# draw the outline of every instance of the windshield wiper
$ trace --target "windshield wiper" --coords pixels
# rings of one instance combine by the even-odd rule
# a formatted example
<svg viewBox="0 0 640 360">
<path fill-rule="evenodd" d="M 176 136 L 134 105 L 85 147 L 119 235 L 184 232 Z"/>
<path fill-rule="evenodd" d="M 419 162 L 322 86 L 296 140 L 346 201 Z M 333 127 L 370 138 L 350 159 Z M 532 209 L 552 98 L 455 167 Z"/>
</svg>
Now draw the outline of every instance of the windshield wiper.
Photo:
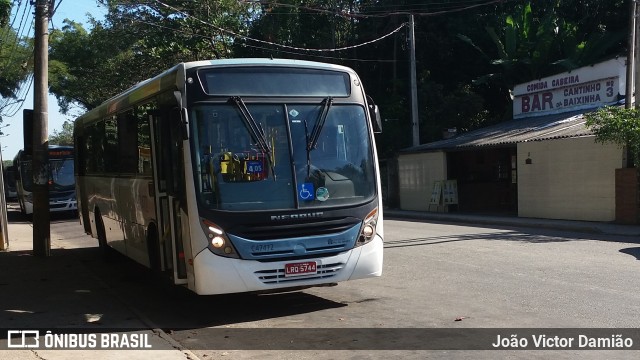
<svg viewBox="0 0 640 360">
<path fill-rule="evenodd" d="M 241 97 L 237 96 L 229 97 L 229 102 L 233 103 L 240 112 L 247 128 L 251 134 L 256 140 L 257 145 L 259 146 L 262 152 L 267 154 L 274 180 L 276 180 L 272 155 L 272 150 L 266 138 L 264 130 L 255 120 Z"/>
<path fill-rule="evenodd" d="M 316 148 L 318 140 L 328 114 L 329 110 L 331 107 L 334 98 L 330 97 L 325 98 L 321 104 L 322 107 L 317 119 L 310 137 L 307 141 L 308 141 L 307 146 L 307 150 L 308 152 Z"/>
</svg>

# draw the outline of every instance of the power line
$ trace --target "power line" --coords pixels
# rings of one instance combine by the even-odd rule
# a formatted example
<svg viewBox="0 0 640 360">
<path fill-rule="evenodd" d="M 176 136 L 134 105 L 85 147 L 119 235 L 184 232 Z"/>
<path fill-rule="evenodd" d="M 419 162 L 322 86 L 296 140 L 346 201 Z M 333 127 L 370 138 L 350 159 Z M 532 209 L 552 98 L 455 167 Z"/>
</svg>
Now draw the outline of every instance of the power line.
<svg viewBox="0 0 640 360">
<path fill-rule="evenodd" d="M 254 48 L 267 51 L 273 51 L 286 54 L 305 56 L 317 58 L 322 59 L 326 59 L 346 61 L 361 62 L 389 63 L 393 63 L 402 62 L 402 61 L 393 60 L 373 59 L 357 59 L 353 58 L 337 57 L 322 55 L 311 54 L 289 51 L 280 49 L 276 49 L 244 44 L 241 46 L 247 47 Z"/>
<path fill-rule="evenodd" d="M 402 11 L 398 11 L 388 12 L 383 14 L 377 15 L 366 15 L 366 17 L 374 18 L 377 17 L 383 17 L 405 15 L 412 15 L 425 17 L 428 16 L 435 16 L 460 12 L 476 8 L 505 2 L 514 0 L 492 0 L 481 3 L 472 5 L 468 5 L 456 8 L 447 9 L 438 11 L 424 12 Z"/>
<path fill-rule="evenodd" d="M 191 18 L 205 25 L 207 25 L 221 32 L 243 39 L 282 48 L 299 51 L 320 52 L 332 52 L 348 50 L 368 45 L 382 40 L 396 33 L 406 26 L 406 22 L 402 24 L 394 30 L 376 39 L 362 43 L 354 45 L 338 48 L 312 49 L 291 46 L 253 38 L 239 34 L 231 30 L 225 29 L 204 21 L 180 10 L 167 4 L 166 4 L 159 0 L 154 0 L 159 4 L 167 8 L 177 12 L 188 18 Z"/>
<path fill-rule="evenodd" d="M 16 34 L 13 45 L 13 49 L 10 51 L 10 55 L 8 59 L 2 69 L 2 72 L 5 72 L 8 67 L 11 63 L 16 53 L 17 48 L 20 40 L 23 36 L 23 30 L 24 32 L 23 23 L 26 27 L 25 18 L 29 17 L 27 15 L 27 11 L 31 9 L 31 5 L 29 5 L 28 9 L 25 5 L 22 15 L 18 29 L 15 33 Z M 29 28 L 28 32 L 32 31 L 31 30 L 32 24 Z M 31 24 L 33 22 L 28 22 Z M 16 14 L 17 17 L 17 11 Z"/>
<path fill-rule="evenodd" d="M 6 73 L 9 68 L 13 66 L 23 66 L 22 61 L 27 59 L 17 59 L 18 63 L 14 61 L 16 56 L 19 52 L 17 50 L 23 39 L 30 33 L 33 26 L 33 21 L 27 21 L 30 17 L 32 5 L 30 3 L 24 7 L 18 28 L 15 32 L 15 37 L 12 48 L 8 57 L 2 68 L 2 72 Z M 4 114 L 9 114 L 10 117 L 15 115 L 22 107 L 27 94 L 31 85 L 30 83 L 25 92 L 23 84 L 28 81 L 32 82 L 33 75 L 29 75 L 22 83 L 15 97 L 11 97 L 3 98 L 0 104 L 0 111 Z M 19 17 L 20 9 L 22 7 L 22 3 L 20 1 L 11 24 L 15 24 L 16 19 Z M 9 36 L 9 31 L 8 29 L 5 36 Z M 27 28 L 27 23 L 29 23 L 29 27 Z M 33 47 L 30 52 L 33 53 Z M 18 99 L 16 100 L 12 102 L 12 99 Z"/>
<path fill-rule="evenodd" d="M 22 91 L 22 95 L 16 97 L 19 99 L 17 100 L 13 103 L 7 105 L 7 107 L 11 106 L 15 107 L 13 109 L 5 111 L 8 117 L 12 117 L 16 115 L 18 111 L 19 111 L 23 108 L 25 99 L 26 99 L 26 96 L 29 92 L 33 83 L 33 74 L 30 74 L 27 81 L 28 81 L 28 85 L 25 90 Z M 21 86 L 20 89 L 22 90 L 25 86 Z"/>
<path fill-rule="evenodd" d="M 372 5 L 372 7 L 382 7 L 382 6 L 399 8 L 403 6 L 411 8 L 398 11 L 394 9 L 386 10 L 381 9 L 373 13 L 355 12 L 351 9 L 341 11 L 340 9 L 332 10 L 314 7 L 281 3 L 270 1 L 258 1 L 240 0 L 244 3 L 258 3 L 263 6 L 274 6 L 286 8 L 292 8 L 298 10 L 306 10 L 311 12 L 320 13 L 348 18 L 356 18 L 360 19 L 369 18 L 378 18 L 402 15 L 429 16 L 434 16 L 463 11 L 475 8 L 515 0 L 493 0 L 477 3 L 479 0 L 464 0 L 457 2 L 449 2 L 424 4 L 404 5 Z M 425 12 L 423 8 L 413 8 L 420 5 L 433 8 L 433 7 L 443 9 L 438 11 Z M 274 14 L 289 15 L 285 13 L 276 13 Z"/>
<path fill-rule="evenodd" d="M 366 62 L 399 62 L 396 60 L 366 59 L 359 59 L 340 57 L 335 57 L 323 55 L 317 55 L 300 52 L 288 51 L 286 50 L 270 48 L 253 45 L 245 44 L 240 45 L 246 47 L 269 51 L 274 51 L 287 54 L 297 55 L 328 59 L 349 61 Z M 173 28 L 142 20 L 137 19 L 132 17 L 131 20 L 139 23 L 171 31 L 177 33 L 181 33 L 186 35 L 199 37 L 205 39 L 210 40 L 210 36 L 200 34 L 196 34 Z"/>
</svg>

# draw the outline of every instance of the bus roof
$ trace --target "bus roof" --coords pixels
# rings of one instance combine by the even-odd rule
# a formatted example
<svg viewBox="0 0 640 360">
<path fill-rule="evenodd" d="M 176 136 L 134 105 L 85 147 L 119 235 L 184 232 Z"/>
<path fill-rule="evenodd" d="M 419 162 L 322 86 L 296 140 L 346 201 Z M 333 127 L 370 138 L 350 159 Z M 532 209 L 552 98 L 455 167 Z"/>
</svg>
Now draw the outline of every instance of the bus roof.
<svg viewBox="0 0 640 360">
<path fill-rule="evenodd" d="M 52 144 L 48 145 L 48 150 L 51 151 L 74 151 L 74 146 L 66 145 L 61 145 Z M 23 156 L 29 156 L 32 154 L 26 155 L 25 155 L 25 151 L 24 148 L 23 148 L 18 151 L 14 157 L 14 159 L 22 158 Z"/>
<path fill-rule="evenodd" d="M 230 66 L 278 66 L 322 69 L 355 73 L 352 69 L 344 66 L 326 63 L 302 60 L 286 59 L 252 58 L 237 58 L 233 59 L 223 59 L 196 61 L 180 63 L 169 69 L 151 78 L 142 81 L 121 93 L 107 100 L 97 107 L 80 116 L 77 121 L 88 120 L 94 118 L 96 114 L 101 117 L 117 111 L 124 106 L 138 102 L 138 101 L 156 94 L 160 92 L 172 89 L 176 90 L 184 86 L 184 74 L 187 69 L 203 67 Z"/>
<path fill-rule="evenodd" d="M 184 63 L 185 68 L 213 66 L 245 66 L 249 65 L 272 66 L 310 67 L 317 68 L 330 69 L 342 71 L 352 71 L 350 68 L 340 65 L 318 62 L 302 60 L 288 59 L 251 58 L 236 58 L 232 59 L 222 59 L 198 61 Z"/>
</svg>

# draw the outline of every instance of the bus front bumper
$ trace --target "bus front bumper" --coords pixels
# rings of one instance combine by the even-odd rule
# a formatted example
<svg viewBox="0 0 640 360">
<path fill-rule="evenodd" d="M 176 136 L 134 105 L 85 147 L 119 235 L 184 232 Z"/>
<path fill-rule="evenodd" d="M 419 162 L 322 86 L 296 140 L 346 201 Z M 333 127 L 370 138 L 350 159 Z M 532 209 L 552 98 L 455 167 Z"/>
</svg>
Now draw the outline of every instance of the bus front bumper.
<svg viewBox="0 0 640 360">
<path fill-rule="evenodd" d="M 376 236 L 372 241 L 364 245 L 334 256 L 297 260 L 265 262 L 227 258 L 218 256 L 205 249 L 198 254 L 193 260 L 195 282 L 192 290 L 201 295 L 206 295 L 260 291 L 266 291 L 298 287 L 317 286 L 350 280 L 380 276 L 382 272 L 383 254 L 383 243 L 380 237 Z M 317 273 L 313 274 L 288 277 L 284 275 L 285 264 L 313 261 L 317 263 Z"/>
</svg>

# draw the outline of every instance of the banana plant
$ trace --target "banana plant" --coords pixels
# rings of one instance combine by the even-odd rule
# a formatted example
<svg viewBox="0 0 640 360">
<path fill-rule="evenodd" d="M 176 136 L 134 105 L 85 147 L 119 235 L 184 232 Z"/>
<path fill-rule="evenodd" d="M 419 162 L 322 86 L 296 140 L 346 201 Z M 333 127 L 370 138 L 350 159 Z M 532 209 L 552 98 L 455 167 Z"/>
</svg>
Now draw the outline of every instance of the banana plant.
<svg viewBox="0 0 640 360">
<path fill-rule="evenodd" d="M 498 66 L 496 71 L 479 77 L 473 83 L 478 84 L 497 83 L 511 90 L 515 84 L 524 82 L 595 63 L 601 61 L 611 47 L 619 44 L 621 33 L 596 32 L 591 34 L 585 40 L 579 41 L 583 37 L 577 25 L 559 16 L 557 11 L 561 1 L 556 1 L 554 6 L 547 8 L 542 16 L 535 16 L 531 1 L 516 8 L 512 14 L 508 14 L 504 19 L 501 27 L 486 26 L 486 33 L 495 49 L 483 49 L 467 36 L 459 33 L 458 38 L 476 49 L 491 65 Z"/>
</svg>

